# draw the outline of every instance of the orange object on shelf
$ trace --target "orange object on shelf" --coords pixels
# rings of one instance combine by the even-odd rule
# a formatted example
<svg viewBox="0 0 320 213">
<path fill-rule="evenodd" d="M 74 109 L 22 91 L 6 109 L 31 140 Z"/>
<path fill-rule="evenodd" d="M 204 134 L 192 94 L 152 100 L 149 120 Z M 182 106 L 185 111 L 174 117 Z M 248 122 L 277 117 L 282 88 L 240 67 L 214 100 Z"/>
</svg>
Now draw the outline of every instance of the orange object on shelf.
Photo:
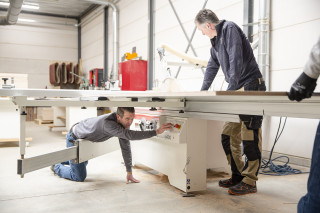
<svg viewBox="0 0 320 213">
<path fill-rule="evenodd" d="M 181 125 L 177 124 L 175 124 L 174 127 L 178 129 L 182 128 L 181 127 Z"/>
<path fill-rule="evenodd" d="M 129 53 L 126 53 L 126 59 L 129 60 L 133 59 L 138 57 L 137 53 L 131 53 L 133 54 Z"/>
</svg>

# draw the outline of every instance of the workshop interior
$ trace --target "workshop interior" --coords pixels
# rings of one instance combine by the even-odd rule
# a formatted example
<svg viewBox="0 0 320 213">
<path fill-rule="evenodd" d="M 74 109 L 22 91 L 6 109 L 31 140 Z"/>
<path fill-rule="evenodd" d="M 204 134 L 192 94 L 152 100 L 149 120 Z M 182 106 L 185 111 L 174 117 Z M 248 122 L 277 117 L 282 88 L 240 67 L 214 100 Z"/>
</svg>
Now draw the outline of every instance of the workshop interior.
<svg viewBox="0 0 320 213">
<path fill-rule="evenodd" d="M 224 1 L 210 0 L 0 0 L 0 212 L 174 212 L 296 212 L 299 199 L 306 194 L 313 146 L 320 115 L 320 87 L 316 88 L 312 97 L 298 102 L 289 100 L 288 95 L 291 86 L 303 71 L 311 50 L 320 35 L 320 0 L 228 0 Z M 221 20 L 232 21 L 240 27 L 249 42 L 266 86 L 266 91 L 229 91 L 224 70 L 220 67 L 208 91 L 200 91 L 212 52 L 210 39 L 197 29 L 195 18 L 198 12 L 205 8 L 211 9 Z M 240 115 L 254 115 L 263 118 L 261 128 L 262 132 L 261 161 L 257 184 L 258 193 L 241 196 L 230 196 L 226 190 L 218 186 L 219 180 L 229 178 L 232 173 L 221 139 L 225 122 L 242 123 Z M 82 138 L 70 148 L 66 148 L 66 136 L 75 124 L 85 119 L 116 112 L 118 107 L 135 107 L 135 115 L 130 130 L 137 131 L 153 131 L 166 123 L 171 123 L 173 128 L 151 138 L 130 142 L 133 162 L 133 175 L 142 182 L 135 184 L 125 184 L 125 169 L 117 136 L 99 144 Z M 69 160 L 78 163 L 89 161 L 87 179 L 83 182 L 71 182 L 58 177 L 50 170 L 50 166 Z M 249 161 L 241 146 L 243 162 Z"/>
</svg>

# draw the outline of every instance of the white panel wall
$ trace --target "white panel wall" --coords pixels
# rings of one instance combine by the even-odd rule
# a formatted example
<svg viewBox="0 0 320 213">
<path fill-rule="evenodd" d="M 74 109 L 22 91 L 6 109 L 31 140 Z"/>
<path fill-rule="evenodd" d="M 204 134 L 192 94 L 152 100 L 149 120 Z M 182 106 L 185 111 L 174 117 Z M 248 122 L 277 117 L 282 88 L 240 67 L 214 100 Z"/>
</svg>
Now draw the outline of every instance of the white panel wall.
<svg viewBox="0 0 320 213">
<path fill-rule="evenodd" d="M 117 6 L 119 10 L 119 31 L 120 31 L 118 40 L 119 42 L 119 61 L 121 61 L 121 57 L 127 52 L 132 53 L 132 47 L 136 46 L 137 50 L 138 56 L 147 61 L 147 56 L 148 50 L 147 46 L 148 26 L 148 3 L 144 0 L 132 1 L 134 0 L 121 0 Z M 89 70 L 96 68 L 104 68 L 104 11 L 102 10 L 97 16 L 96 18 L 82 26 L 82 51 L 83 69 L 85 74 L 88 74 Z M 109 7 L 108 12 L 108 51 L 107 55 L 108 61 L 108 75 L 110 76 L 113 66 L 113 26 L 113 11 L 111 7 Z M 87 20 L 85 19 L 81 21 Z"/>
<path fill-rule="evenodd" d="M 102 10 L 97 16 L 96 18 L 86 24 L 81 26 L 81 55 L 83 67 L 83 74 L 88 77 L 89 71 L 94 68 L 104 68 L 104 11 Z M 81 21 L 85 21 L 85 19 Z"/>
<path fill-rule="evenodd" d="M 275 147 L 274 152 L 282 153 L 305 158 L 311 158 L 313 143 L 317 127 L 319 121 L 315 119 L 287 118 L 286 125 L 282 134 Z M 264 120 L 263 127 L 263 150 L 270 151 L 273 145 L 278 128 L 280 117 L 269 117 Z M 284 118 L 282 118 L 282 123 L 281 128 L 284 122 Z"/>
<path fill-rule="evenodd" d="M 14 84 L 14 88 L 28 88 L 28 74 L 24 74 L 10 73 L 0 73 L 0 80 L 1 80 L 0 84 L 0 88 L 2 88 L 4 81 L 3 82 L 2 78 L 8 78 L 8 80 L 6 82 L 7 85 L 11 85 L 12 87 L 12 77 L 14 81 L 13 84 Z"/>
<path fill-rule="evenodd" d="M 120 12 L 119 17 L 119 27 L 120 31 L 119 38 L 119 54 L 120 58 L 127 52 L 132 53 L 132 47 L 136 46 L 138 55 L 142 57 L 142 59 L 146 60 L 148 56 L 148 48 L 147 44 L 148 38 L 148 1 L 144 0 L 135 0 L 137 1 L 129 0 L 124 0 L 119 2 L 119 8 Z"/>
<path fill-rule="evenodd" d="M 15 73 L 28 74 L 28 83 L 29 88 L 40 88 L 51 87 L 49 80 L 49 64 L 57 61 L 60 62 L 77 62 L 77 28 L 68 26 L 60 25 L 62 23 L 76 23 L 76 20 L 71 20 L 58 18 L 37 16 L 33 15 L 20 14 L 18 18 L 31 19 L 44 23 L 23 24 L 21 21 L 16 25 L 4 25 L 0 26 L 0 72 L 7 73 Z M 59 25 L 49 23 L 60 23 Z M 2 12 L 1 15 L 5 15 L 7 14 Z"/>
<path fill-rule="evenodd" d="M 316 0 L 284 0 L 282 1 L 273 1 L 271 8 L 272 12 L 271 39 L 271 58 L 270 56 L 271 64 L 271 87 L 273 91 L 279 91 L 288 90 L 291 84 L 292 80 L 299 76 L 308 58 L 311 48 L 317 40 L 317 39 L 320 34 L 320 15 L 319 11 L 320 5 L 320 1 Z M 284 78 L 279 78 L 279 76 L 288 76 L 288 81 L 283 81 Z M 316 91 L 320 91 L 319 87 Z M 288 5 L 290 5 L 290 10 L 288 6 Z"/>
<path fill-rule="evenodd" d="M 270 42 L 271 46 L 270 59 L 271 71 L 270 76 L 271 80 L 270 83 L 272 91 L 289 91 L 290 87 L 297 77 L 300 75 L 307 60 L 312 46 L 320 35 L 320 15 L 319 11 L 320 5 L 320 1 L 316 0 L 283 0 L 281 1 L 271 1 L 271 25 Z M 311 119 L 302 119 L 288 118 L 286 126 L 282 135 L 275 148 L 275 152 L 310 158 L 317 125 L 319 121 Z M 263 148 L 265 150 L 270 150 L 273 144 L 278 126 L 279 118 L 271 118 L 270 123 L 265 125 Z M 320 86 L 315 90 L 320 92 Z"/>
</svg>

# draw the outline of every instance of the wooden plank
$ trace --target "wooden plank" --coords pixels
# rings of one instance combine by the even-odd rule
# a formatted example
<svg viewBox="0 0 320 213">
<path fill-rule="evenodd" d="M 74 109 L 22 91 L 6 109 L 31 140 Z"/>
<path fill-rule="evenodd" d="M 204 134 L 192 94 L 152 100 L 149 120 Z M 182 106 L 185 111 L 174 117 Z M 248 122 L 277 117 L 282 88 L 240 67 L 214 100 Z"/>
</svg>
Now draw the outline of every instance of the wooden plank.
<svg viewBox="0 0 320 213">
<path fill-rule="evenodd" d="M 34 120 L 38 125 L 47 124 L 53 124 L 53 120 L 45 120 L 36 119 Z"/>
<path fill-rule="evenodd" d="M 187 61 L 192 64 L 199 65 L 204 66 L 202 67 L 207 67 L 208 61 L 207 59 L 203 59 L 196 57 L 191 56 L 181 51 L 177 50 L 173 48 L 167 44 L 162 44 L 161 47 L 165 49 L 167 51 Z"/>
<path fill-rule="evenodd" d="M 0 139 L 0 142 L 19 142 L 20 139 L 18 138 L 3 138 L 5 139 Z M 27 137 L 26 139 L 25 137 L 25 140 L 31 142 L 32 140 L 32 138 L 31 137 Z"/>
<path fill-rule="evenodd" d="M 222 95 L 231 95 L 248 96 L 287 96 L 287 93 L 285 92 L 273 92 L 255 91 L 215 91 L 215 95 L 219 96 Z"/>
<path fill-rule="evenodd" d="M 56 126 L 52 125 L 47 127 L 51 128 L 62 127 L 66 127 L 64 126 Z"/>
<path fill-rule="evenodd" d="M 50 125 L 52 126 L 47 126 L 49 127 L 49 131 L 53 131 L 54 128 L 62 128 L 67 126 L 58 126 Z"/>
</svg>

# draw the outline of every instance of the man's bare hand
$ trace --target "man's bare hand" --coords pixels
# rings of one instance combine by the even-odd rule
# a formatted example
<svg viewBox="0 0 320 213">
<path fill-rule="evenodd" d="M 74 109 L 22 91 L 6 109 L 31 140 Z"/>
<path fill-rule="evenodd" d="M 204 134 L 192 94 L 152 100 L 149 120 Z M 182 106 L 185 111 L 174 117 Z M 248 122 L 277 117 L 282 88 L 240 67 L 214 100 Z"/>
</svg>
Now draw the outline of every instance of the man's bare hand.
<svg viewBox="0 0 320 213">
<path fill-rule="evenodd" d="M 172 128 L 173 124 L 171 123 L 164 123 L 166 124 L 162 124 L 156 131 L 157 136 L 158 134 L 162 134 L 164 131 L 169 130 Z"/>
<path fill-rule="evenodd" d="M 133 173 L 127 173 L 127 183 L 128 185 L 129 181 L 133 183 L 140 183 L 140 181 L 134 178 L 132 174 Z"/>
</svg>

